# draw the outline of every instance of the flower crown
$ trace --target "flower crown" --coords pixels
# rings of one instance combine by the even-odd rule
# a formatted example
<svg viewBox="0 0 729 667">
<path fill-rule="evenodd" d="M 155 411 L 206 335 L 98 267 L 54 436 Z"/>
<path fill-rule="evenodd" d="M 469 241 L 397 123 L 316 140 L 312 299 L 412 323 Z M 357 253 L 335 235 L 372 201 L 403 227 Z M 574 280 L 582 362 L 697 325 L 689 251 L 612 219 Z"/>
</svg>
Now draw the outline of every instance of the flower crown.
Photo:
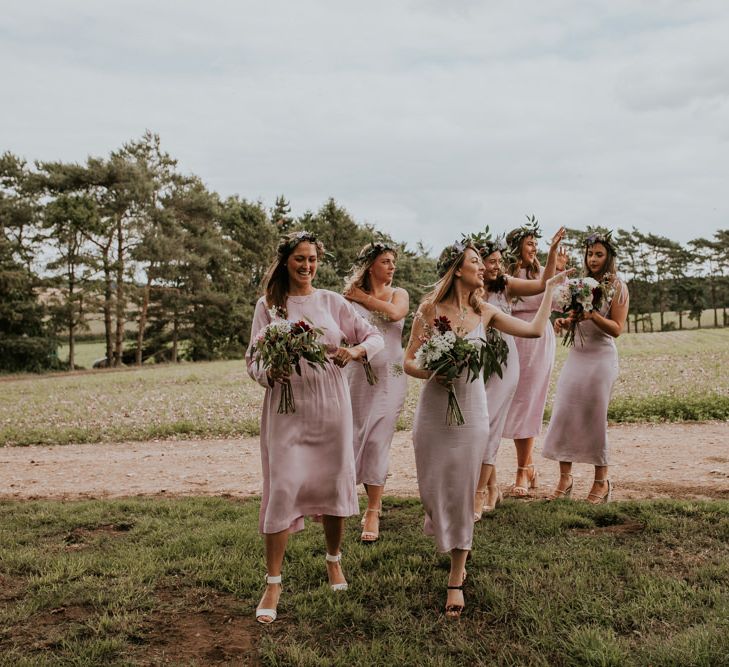
<svg viewBox="0 0 729 667">
<path fill-rule="evenodd" d="M 308 242 L 317 245 L 319 242 L 314 234 L 306 230 L 302 230 L 282 238 L 277 248 L 278 255 L 286 256 L 290 254 L 300 242 Z"/>
<path fill-rule="evenodd" d="M 541 238 L 541 232 L 538 221 L 534 215 L 528 216 L 527 214 L 527 224 L 512 230 L 508 234 L 506 239 L 513 253 L 518 254 L 520 244 L 524 238 L 526 238 L 530 236 L 536 239 Z"/>
<path fill-rule="evenodd" d="M 442 251 L 437 263 L 437 271 L 439 278 L 443 278 L 452 265 L 456 263 L 462 256 L 467 248 L 472 246 L 469 236 L 463 235 L 463 239 L 448 246 Z"/>
<path fill-rule="evenodd" d="M 497 251 L 503 254 L 507 253 L 508 247 L 502 234 L 492 238 L 491 230 L 487 225 L 483 232 L 472 234 L 468 237 L 470 242 L 476 249 L 482 258 L 484 258 Z"/>
<path fill-rule="evenodd" d="M 376 241 L 369 244 L 362 249 L 357 257 L 354 261 L 354 266 L 363 266 L 370 263 L 381 254 L 385 252 L 390 252 L 396 254 L 397 252 L 393 245 L 383 241 Z"/>
<path fill-rule="evenodd" d="M 617 246 L 612 237 L 612 230 L 605 233 L 594 231 L 587 230 L 590 231 L 589 235 L 585 237 L 584 242 L 585 249 L 586 249 L 597 243 L 600 243 L 606 247 L 613 255 L 617 256 Z"/>
</svg>

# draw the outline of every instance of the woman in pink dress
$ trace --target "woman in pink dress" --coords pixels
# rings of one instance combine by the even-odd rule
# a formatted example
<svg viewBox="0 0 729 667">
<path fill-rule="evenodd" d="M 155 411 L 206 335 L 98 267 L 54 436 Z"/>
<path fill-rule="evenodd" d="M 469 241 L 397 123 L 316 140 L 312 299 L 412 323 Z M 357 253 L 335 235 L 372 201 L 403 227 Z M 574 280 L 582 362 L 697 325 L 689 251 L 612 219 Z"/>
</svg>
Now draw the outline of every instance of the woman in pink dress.
<svg viewBox="0 0 729 667">
<path fill-rule="evenodd" d="M 382 508 L 382 498 L 389 465 L 390 446 L 407 391 L 407 378 L 402 372 L 403 355 L 402 340 L 403 323 L 409 309 L 409 297 L 407 291 L 392 286 L 398 250 L 385 242 L 369 243 L 360 251 L 355 267 L 346 284 L 344 292 L 345 297 L 354 303 L 355 310 L 379 329 L 385 341 L 385 347 L 370 364 L 377 378 L 376 385 L 369 385 L 363 364 L 351 364 L 346 368 L 351 398 L 354 427 L 354 450 L 357 484 L 363 484 L 368 498 L 368 506 L 363 517 L 361 540 L 370 544 L 379 538 L 379 519 Z"/>
<path fill-rule="evenodd" d="M 543 339 L 524 339 L 505 334 L 503 338 L 508 347 L 507 362 L 500 377 L 494 373 L 486 381 L 486 392 L 490 421 L 490 427 L 480 471 L 478 486 L 474 496 L 474 520 L 480 520 L 483 512 L 493 511 L 501 499 L 501 492 L 498 486 L 495 464 L 507 417 L 512 401 L 520 381 L 520 369 L 519 342 Z M 492 239 L 488 231 L 474 237 L 485 267 L 484 287 L 487 302 L 507 315 L 511 315 L 513 299 L 529 298 L 544 291 L 547 282 L 554 274 L 559 245 L 564 233 L 563 227 L 552 238 L 547 264 L 541 280 L 535 281 L 508 276 L 503 273 L 502 253 L 506 248 L 502 238 Z M 551 333 L 551 326 L 546 329 Z"/>
<path fill-rule="evenodd" d="M 448 395 L 444 378 L 434 378 L 431 372 L 420 368 L 416 360 L 416 353 L 423 342 L 429 326 L 436 317 L 447 317 L 455 331 L 474 341 L 479 341 L 489 326 L 511 335 L 540 336 L 549 322 L 549 311 L 545 304 L 531 323 L 523 322 L 482 301 L 478 296 L 483 287 L 484 268 L 479 254 L 469 239 L 447 247 L 441 254 L 438 264 L 439 281 L 421 303 L 415 318 L 404 362 L 405 372 L 412 376 L 427 381 L 421 391 L 415 417 L 413 436 L 419 492 L 425 511 L 425 533 L 434 535 L 438 550 L 449 553 L 451 561 L 445 611 L 448 618 L 458 618 L 464 608 L 463 587 L 466 559 L 472 547 L 473 523 L 472 503 L 489 428 L 488 409 L 483 381 L 466 382 L 465 373 L 453 382 L 465 424 L 448 426 L 446 422 Z M 548 291 L 560 279 L 559 275 L 548 282 Z"/>
<path fill-rule="evenodd" d="M 616 277 L 616 248 L 610 234 L 592 233 L 585 241 L 585 275 L 599 281 L 611 281 L 613 293 L 600 310 L 582 314 L 582 319 L 577 325 L 578 331 L 558 380 L 553 411 L 544 443 L 543 457 L 560 462 L 560 478 L 551 499 L 570 497 L 573 485 L 572 464 L 576 462 L 594 465 L 595 476 L 587 501 L 596 504 L 608 502 L 611 498 L 612 486 L 608 476 L 609 455 L 607 433 L 607 412 L 611 391 L 618 374 L 618 356 L 614 340 L 621 334 L 628 313 L 629 297 L 627 285 Z M 570 324 L 570 319 L 560 318 L 554 324 L 559 331 Z"/>
<path fill-rule="evenodd" d="M 536 438 L 541 432 L 549 384 L 555 356 L 555 334 L 550 327 L 542 338 L 536 339 L 519 339 L 515 341 L 519 360 L 519 379 L 504 425 L 502 437 L 514 440 L 517 457 L 517 469 L 515 482 L 509 494 L 516 497 L 528 497 L 530 489 L 537 488 L 538 476 L 533 463 L 532 454 Z M 516 278 L 540 284 L 550 276 L 550 256 L 544 269 L 537 258 L 537 239 L 541 236 L 538 224 L 534 222 L 512 230 L 507 236 L 507 243 L 515 260 L 509 267 L 509 274 Z M 529 321 L 542 303 L 542 291 L 537 294 L 511 300 L 513 316 Z M 556 253 L 556 271 L 563 271 L 567 263 L 567 253 L 561 246 Z"/>
<path fill-rule="evenodd" d="M 345 590 L 347 585 L 340 563 L 340 550 L 345 518 L 358 513 L 352 440 L 352 416 L 348 387 L 341 368 L 365 355 L 371 359 L 385 344 L 378 330 L 357 314 L 352 305 L 339 294 L 315 288 L 312 283 L 325 248 L 311 233 L 297 232 L 288 235 L 278 246 L 277 255 L 263 280 L 264 294 L 256 306 L 246 361 L 249 375 L 265 388 L 260 437 L 263 479 L 259 529 L 264 535 L 267 572 L 266 589 L 256 611 L 256 619 L 267 624 L 274 620 L 281 589 L 281 569 L 289 533 L 302 530 L 305 515 L 321 515 L 325 537 L 328 581 L 333 590 Z M 260 331 L 271 322 L 274 309 L 291 321 L 305 320 L 324 331 L 320 339 L 327 347 L 333 362 L 316 368 L 301 364 L 301 375 L 290 376 L 296 407 L 295 413 L 277 414 L 281 384 L 256 365 L 252 352 L 252 345 Z M 351 342 L 351 348 L 340 345 L 343 338 Z"/>
</svg>

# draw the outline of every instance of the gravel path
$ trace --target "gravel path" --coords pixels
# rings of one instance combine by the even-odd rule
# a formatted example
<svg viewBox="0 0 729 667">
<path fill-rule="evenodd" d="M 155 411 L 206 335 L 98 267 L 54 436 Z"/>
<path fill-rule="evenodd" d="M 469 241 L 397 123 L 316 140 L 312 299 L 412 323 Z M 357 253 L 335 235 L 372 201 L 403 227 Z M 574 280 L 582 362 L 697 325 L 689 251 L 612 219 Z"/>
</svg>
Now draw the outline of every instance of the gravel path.
<svg viewBox="0 0 729 667">
<path fill-rule="evenodd" d="M 239 439 L 187 440 L 53 446 L 9 447 L 0 449 L 0 499 L 56 498 L 61 499 L 117 497 L 162 494 L 171 496 L 228 494 L 235 496 L 258 495 L 261 489 L 258 438 Z M 615 499 L 660 498 L 729 498 L 729 423 L 651 424 L 613 426 L 609 431 L 613 460 L 610 476 L 615 483 Z M 415 467 L 410 432 L 398 432 L 393 443 L 391 473 L 386 486 L 388 495 L 417 495 Z M 512 483 L 516 464 L 513 443 L 503 440 L 497 464 L 501 485 L 505 489 Z M 541 458 L 537 451 L 536 462 L 541 477 L 537 496 L 546 496 L 557 480 L 557 465 Z M 583 498 L 589 489 L 592 473 L 590 465 L 576 465 L 574 497 Z"/>
</svg>

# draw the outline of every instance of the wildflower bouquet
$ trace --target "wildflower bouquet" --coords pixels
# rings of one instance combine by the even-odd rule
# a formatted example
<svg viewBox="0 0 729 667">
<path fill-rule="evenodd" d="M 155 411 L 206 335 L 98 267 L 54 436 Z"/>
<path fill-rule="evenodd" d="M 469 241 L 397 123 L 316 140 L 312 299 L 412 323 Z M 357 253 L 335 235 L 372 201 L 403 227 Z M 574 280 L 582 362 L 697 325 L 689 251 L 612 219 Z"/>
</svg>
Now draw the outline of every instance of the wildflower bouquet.
<svg viewBox="0 0 729 667">
<path fill-rule="evenodd" d="M 301 376 L 301 363 L 303 359 L 311 368 L 322 367 L 329 361 L 326 355 L 326 347 L 316 339 L 324 332 L 303 320 L 296 322 L 289 321 L 280 316 L 279 312 L 274 307 L 270 312 L 272 321 L 257 335 L 252 350 L 252 355 L 258 368 L 262 367 L 267 371 L 269 384 L 272 388 L 277 381 L 282 385 L 277 414 L 295 413 L 295 402 L 291 382 L 289 378 L 293 369 Z"/>
<path fill-rule="evenodd" d="M 432 326 L 426 324 L 426 333 L 424 341 L 415 354 L 415 362 L 419 368 L 447 378 L 448 402 L 446 416 L 446 425 L 463 425 L 465 421 L 457 399 L 453 383 L 465 369 L 467 382 L 480 377 L 483 369 L 489 364 L 492 353 L 492 349 L 488 342 L 480 338 L 482 345 L 458 335 L 452 328 L 448 317 L 442 316 L 435 319 Z"/>
<path fill-rule="evenodd" d="M 589 277 L 568 279 L 555 290 L 554 301 L 563 314 L 569 315 L 567 332 L 563 341 L 564 346 L 575 346 L 575 334 L 580 330 L 576 327 L 584 318 L 585 313 L 599 311 L 605 303 L 612 298 L 614 291 L 612 284 L 612 276 L 606 274 L 601 282 Z"/>
</svg>

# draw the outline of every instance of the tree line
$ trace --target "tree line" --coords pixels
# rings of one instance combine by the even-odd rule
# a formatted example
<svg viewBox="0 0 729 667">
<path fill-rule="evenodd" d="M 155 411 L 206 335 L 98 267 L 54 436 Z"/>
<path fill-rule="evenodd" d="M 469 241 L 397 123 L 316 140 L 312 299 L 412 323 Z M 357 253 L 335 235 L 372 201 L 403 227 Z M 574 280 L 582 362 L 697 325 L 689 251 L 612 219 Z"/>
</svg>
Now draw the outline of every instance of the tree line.
<svg viewBox="0 0 729 667">
<path fill-rule="evenodd" d="M 106 365 L 139 364 L 153 357 L 156 361 L 201 360 L 241 357 L 245 349 L 260 282 L 281 234 L 298 229 L 309 229 L 323 240 L 329 254 L 318 272 L 317 285 L 339 291 L 361 246 L 370 241 L 383 238 L 400 248 L 397 280 L 416 304 L 436 277 L 435 260 L 421 242 L 411 246 L 388 237 L 370 225 L 359 223 L 333 198 L 295 218 L 285 197 L 280 195 L 272 208 L 236 195 L 225 198 L 207 188 L 198 176 L 181 173 L 176 160 L 162 149 L 159 136 L 150 132 L 103 157 L 89 157 L 85 163 L 26 161 L 6 151 L 0 160 L 0 371 L 18 371 L 75 368 L 75 342 L 88 336 L 90 321 L 102 318 Z M 663 313 L 677 311 L 681 328 L 684 316 L 697 319 L 708 306 L 714 309 L 715 326 L 726 325 L 726 308 L 729 297 L 729 230 L 718 231 L 712 240 L 698 239 L 685 247 L 666 238 L 633 230 L 617 232 L 621 268 L 631 287 L 631 312 L 633 330 L 654 330 L 650 312 L 659 312 L 661 328 L 669 328 Z M 69 362 L 61 362 L 55 353 L 61 339 L 68 345 Z M 576 249 L 585 232 L 571 229 L 566 242 Z"/>
</svg>

